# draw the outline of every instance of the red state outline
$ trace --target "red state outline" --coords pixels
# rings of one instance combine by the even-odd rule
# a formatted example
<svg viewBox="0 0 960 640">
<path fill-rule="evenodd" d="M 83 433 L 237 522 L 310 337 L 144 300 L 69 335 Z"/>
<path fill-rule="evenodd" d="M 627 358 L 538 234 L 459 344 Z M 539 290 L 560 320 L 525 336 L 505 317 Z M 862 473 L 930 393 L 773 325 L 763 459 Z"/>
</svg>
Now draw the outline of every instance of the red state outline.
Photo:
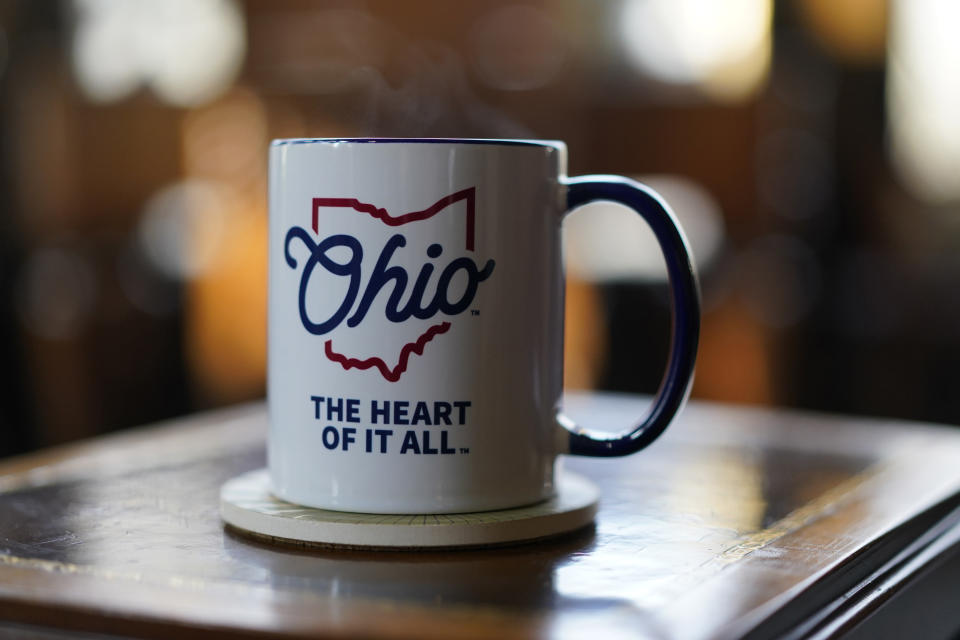
<svg viewBox="0 0 960 640">
<path fill-rule="evenodd" d="M 430 327 L 415 341 L 404 345 L 401 349 L 398 364 L 392 369 L 388 367 L 384 360 L 378 357 L 372 357 L 361 360 L 356 358 L 352 358 L 333 351 L 332 339 L 325 340 L 325 354 L 328 359 L 339 364 L 346 370 L 353 368 L 363 370 L 376 367 L 384 378 L 391 382 L 397 382 L 402 374 L 406 371 L 411 353 L 422 356 L 425 345 L 437 335 L 447 332 L 452 325 L 446 321 Z"/>
<path fill-rule="evenodd" d="M 347 207 L 352 208 L 359 212 L 368 214 L 389 226 L 398 226 L 430 218 L 449 206 L 461 200 L 466 200 L 466 249 L 474 252 L 475 201 L 476 187 L 470 187 L 444 197 L 425 209 L 393 217 L 385 208 L 379 208 L 370 203 L 362 202 L 354 198 L 312 198 L 312 228 L 315 233 L 319 233 L 319 208 L 324 207 Z"/>
</svg>

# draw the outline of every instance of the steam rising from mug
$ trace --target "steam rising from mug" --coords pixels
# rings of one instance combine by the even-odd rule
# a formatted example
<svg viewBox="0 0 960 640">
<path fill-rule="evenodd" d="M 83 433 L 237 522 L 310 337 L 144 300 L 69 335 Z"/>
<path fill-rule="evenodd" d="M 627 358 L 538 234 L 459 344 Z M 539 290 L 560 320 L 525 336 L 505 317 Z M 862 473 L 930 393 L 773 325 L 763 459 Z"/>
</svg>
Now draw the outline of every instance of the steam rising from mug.
<svg viewBox="0 0 960 640">
<path fill-rule="evenodd" d="M 274 45 L 262 71 L 265 83 L 304 95 L 316 95 L 316 103 L 341 123 L 327 134 L 343 134 L 343 124 L 364 135 L 424 137 L 464 136 L 489 137 L 530 137 L 532 132 L 500 111 L 485 104 L 473 90 L 462 58 L 450 48 L 439 43 L 411 39 L 367 12 L 352 10 L 319 10 L 305 16 L 303 12 L 272 16 L 260 29 L 262 38 Z M 330 96 L 349 95 L 345 106 Z"/>
</svg>

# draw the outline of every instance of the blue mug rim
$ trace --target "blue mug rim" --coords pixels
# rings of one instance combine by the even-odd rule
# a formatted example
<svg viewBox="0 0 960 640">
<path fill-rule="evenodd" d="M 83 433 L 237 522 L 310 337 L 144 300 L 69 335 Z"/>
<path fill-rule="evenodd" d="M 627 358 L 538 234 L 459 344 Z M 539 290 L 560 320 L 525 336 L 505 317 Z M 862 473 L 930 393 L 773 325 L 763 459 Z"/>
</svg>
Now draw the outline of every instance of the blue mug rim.
<svg viewBox="0 0 960 640">
<path fill-rule="evenodd" d="M 387 137 L 364 137 L 358 138 L 340 137 L 332 138 L 284 138 L 272 140 L 271 146 L 278 146 L 325 143 L 361 143 L 384 144 L 412 143 L 421 144 L 453 144 L 476 145 L 520 146 L 529 146 L 554 149 L 560 151 L 566 150 L 565 143 L 557 140 L 510 139 L 462 138 L 409 138 Z"/>
</svg>

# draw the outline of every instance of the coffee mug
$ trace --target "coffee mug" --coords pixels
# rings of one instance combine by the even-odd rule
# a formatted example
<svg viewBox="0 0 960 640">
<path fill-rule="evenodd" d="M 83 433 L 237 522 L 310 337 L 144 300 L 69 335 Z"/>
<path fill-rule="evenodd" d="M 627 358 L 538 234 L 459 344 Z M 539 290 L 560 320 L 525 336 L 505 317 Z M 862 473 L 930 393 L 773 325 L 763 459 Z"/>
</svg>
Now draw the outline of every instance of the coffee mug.
<svg viewBox="0 0 960 640">
<path fill-rule="evenodd" d="M 487 511 L 532 504 L 552 496 L 557 455 L 619 456 L 640 450 L 660 435 L 685 401 L 692 379 L 699 332 L 699 289 L 684 234 L 666 203 L 648 187 L 619 176 L 566 177 L 566 145 L 550 141 L 449 139 L 292 139 L 274 141 L 269 152 L 269 421 L 268 462 L 272 493 L 289 502 L 326 509 L 367 513 L 430 514 Z M 560 224 L 569 210 L 596 200 L 618 201 L 638 212 L 653 229 L 666 260 L 673 312 L 671 350 L 663 381 L 647 416 L 626 434 L 602 435 L 580 428 L 560 412 L 563 353 L 564 280 Z"/>
</svg>

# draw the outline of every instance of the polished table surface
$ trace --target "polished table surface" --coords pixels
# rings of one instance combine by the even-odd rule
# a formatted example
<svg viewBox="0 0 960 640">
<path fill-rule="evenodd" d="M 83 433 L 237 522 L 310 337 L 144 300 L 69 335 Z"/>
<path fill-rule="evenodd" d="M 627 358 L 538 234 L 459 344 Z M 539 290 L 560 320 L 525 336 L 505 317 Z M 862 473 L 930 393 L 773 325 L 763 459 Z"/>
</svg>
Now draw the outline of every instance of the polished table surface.
<svg viewBox="0 0 960 640">
<path fill-rule="evenodd" d="M 948 602 L 958 602 L 960 575 L 945 583 L 936 567 L 956 565 L 960 538 L 960 430 L 936 426 L 691 402 L 664 437 L 644 452 L 625 459 L 564 459 L 561 464 L 591 478 L 603 491 L 596 526 L 548 541 L 494 549 L 436 552 L 367 552 L 271 545 L 224 527 L 218 515 L 218 487 L 231 476 L 265 465 L 266 410 L 258 403 L 205 414 L 0 462 L 0 636 L 32 632 L 51 638 L 87 634 L 166 638 L 219 633 L 234 636 L 469 638 L 556 637 L 629 637 L 684 638 L 766 636 L 820 637 L 861 628 L 865 620 L 881 620 L 884 606 L 908 601 L 910 588 L 927 575 L 940 575 L 935 593 L 921 601 L 932 608 L 945 589 Z M 617 430 L 644 408 L 645 398 L 617 395 L 576 395 L 567 399 L 570 412 L 588 426 Z M 933 611 L 942 626 L 954 624 L 949 614 Z M 892 632 L 903 615 L 880 627 Z"/>
</svg>

